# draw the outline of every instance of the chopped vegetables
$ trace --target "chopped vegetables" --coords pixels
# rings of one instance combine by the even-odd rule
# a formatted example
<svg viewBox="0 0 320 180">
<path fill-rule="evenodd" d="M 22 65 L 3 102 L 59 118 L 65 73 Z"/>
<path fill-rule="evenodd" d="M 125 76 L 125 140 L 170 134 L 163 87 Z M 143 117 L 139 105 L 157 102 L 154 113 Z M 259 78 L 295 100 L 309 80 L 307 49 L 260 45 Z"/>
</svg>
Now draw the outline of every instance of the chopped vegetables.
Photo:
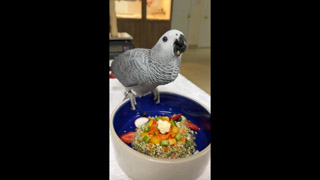
<svg viewBox="0 0 320 180">
<path fill-rule="evenodd" d="M 179 132 L 175 137 L 176 140 L 179 141 L 180 141 L 181 137 L 181 134 Z"/>
<path fill-rule="evenodd" d="M 149 139 L 148 135 L 145 135 L 143 138 L 144 142 L 149 143 L 150 139 Z"/>
<path fill-rule="evenodd" d="M 175 122 L 171 119 L 171 124 L 173 127 L 177 127 L 176 126 Z"/>
<path fill-rule="evenodd" d="M 173 127 L 172 132 L 176 134 L 178 130 L 178 128 L 177 127 Z"/>
<path fill-rule="evenodd" d="M 149 155 L 153 157 L 174 159 L 175 158 L 181 158 L 186 157 L 192 155 L 196 151 L 195 147 L 196 145 L 194 141 L 195 137 L 195 133 L 186 125 L 189 125 L 191 121 L 188 121 L 185 117 L 180 114 L 169 117 L 170 116 L 162 116 L 148 117 L 148 121 L 143 124 L 136 129 L 136 135 L 132 143 L 132 147 L 136 150 L 142 153 Z M 179 118 L 179 122 L 177 121 Z"/>
<path fill-rule="evenodd" d="M 150 128 L 148 125 L 146 127 L 145 125 L 144 132 L 148 132 Z"/>
<path fill-rule="evenodd" d="M 185 138 L 183 138 L 185 137 L 181 138 L 181 142 L 185 143 L 183 142 L 185 142 Z"/>
<path fill-rule="evenodd" d="M 157 127 L 161 134 L 163 134 L 168 133 L 171 129 L 171 125 L 168 121 L 164 121 L 160 120 L 157 122 L 158 126 L 159 127 Z"/>
<path fill-rule="evenodd" d="M 168 146 L 168 140 L 165 140 L 161 141 L 160 145 L 163 146 Z"/>
<path fill-rule="evenodd" d="M 169 144 L 172 145 L 176 143 L 176 139 L 169 139 Z"/>
<path fill-rule="evenodd" d="M 151 139 L 151 143 L 155 144 L 159 144 L 159 139 L 155 137 L 154 137 L 152 138 Z"/>
<path fill-rule="evenodd" d="M 190 141 L 186 140 L 185 147 L 188 148 L 190 147 Z"/>
<path fill-rule="evenodd" d="M 146 132 L 145 132 L 141 134 L 142 136 L 143 137 L 149 134 Z"/>
<path fill-rule="evenodd" d="M 129 144 L 133 142 L 134 140 L 134 139 L 136 132 L 128 132 L 126 133 L 121 135 L 120 138 L 124 143 Z"/>
<path fill-rule="evenodd" d="M 193 130 L 196 130 L 197 131 L 201 129 L 196 125 L 190 121 L 186 120 L 185 121 L 185 125 L 189 128 Z"/>
<path fill-rule="evenodd" d="M 151 119 L 148 124 L 148 125 L 150 128 L 153 123 L 153 120 Z"/>
<path fill-rule="evenodd" d="M 164 116 L 163 118 L 162 116 L 162 120 L 169 121 L 169 117 L 168 116 Z"/>
<path fill-rule="evenodd" d="M 141 117 L 137 119 L 136 119 L 134 123 L 136 127 L 139 127 L 144 124 L 148 122 L 149 120 L 149 119 L 145 117 Z"/>
<path fill-rule="evenodd" d="M 179 117 L 183 116 L 182 115 L 180 112 L 178 115 L 175 115 L 171 117 L 172 120 L 176 120 L 180 118 Z"/>
</svg>

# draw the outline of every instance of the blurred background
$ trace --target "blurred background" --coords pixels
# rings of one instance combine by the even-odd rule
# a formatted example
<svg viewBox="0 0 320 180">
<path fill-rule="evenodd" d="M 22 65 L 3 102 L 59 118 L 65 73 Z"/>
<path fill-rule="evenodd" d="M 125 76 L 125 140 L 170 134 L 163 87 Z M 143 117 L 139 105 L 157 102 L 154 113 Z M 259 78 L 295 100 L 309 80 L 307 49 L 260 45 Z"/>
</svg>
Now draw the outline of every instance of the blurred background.
<svg viewBox="0 0 320 180">
<path fill-rule="evenodd" d="M 210 81 L 211 39 L 210 28 L 211 10 L 210 0 L 110 0 L 110 27 L 109 29 L 110 49 L 109 61 L 111 61 L 117 54 L 132 48 L 151 48 L 165 32 L 171 29 L 176 29 L 183 32 L 187 40 L 188 46 L 186 51 L 182 56 L 182 60 L 180 73 L 211 96 Z"/>
</svg>

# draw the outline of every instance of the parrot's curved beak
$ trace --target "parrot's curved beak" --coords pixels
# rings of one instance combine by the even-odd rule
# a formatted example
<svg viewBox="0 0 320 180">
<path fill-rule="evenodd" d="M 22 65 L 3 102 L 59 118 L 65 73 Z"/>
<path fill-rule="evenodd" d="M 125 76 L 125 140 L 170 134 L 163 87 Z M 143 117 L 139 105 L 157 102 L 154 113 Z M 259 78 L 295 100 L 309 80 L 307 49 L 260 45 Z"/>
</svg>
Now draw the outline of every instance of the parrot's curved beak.
<svg viewBox="0 0 320 180">
<path fill-rule="evenodd" d="M 181 54 L 181 53 L 185 52 L 187 44 L 186 41 L 185 37 L 181 34 L 178 40 L 177 38 L 174 43 L 174 53 L 176 56 L 180 56 Z"/>
</svg>

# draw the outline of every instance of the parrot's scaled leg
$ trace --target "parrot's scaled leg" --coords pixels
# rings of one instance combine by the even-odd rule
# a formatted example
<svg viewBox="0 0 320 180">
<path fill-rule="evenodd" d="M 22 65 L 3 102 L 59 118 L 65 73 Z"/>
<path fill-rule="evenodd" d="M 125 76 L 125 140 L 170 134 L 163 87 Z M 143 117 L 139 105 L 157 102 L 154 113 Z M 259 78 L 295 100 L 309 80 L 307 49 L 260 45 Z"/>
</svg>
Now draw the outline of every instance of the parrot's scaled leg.
<svg viewBox="0 0 320 180">
<path fill-rule="evenodd" d="M 123 100 L 121 101 L 123 101 L 129 98 L 128 93 L 128 91 L 124 93 L 125 96 Z"/>
<path fill-rule="evenodd" d="M 135 105 L 136 103 L 135 96 L 131 91 L 129 94 L 130 99 L 131 107 L 132 110 L 136 110 Z"/>
<path fill-rule="evenodd" d="M 124 100 L 129 98 L 130 99 L 131 107 L 132 110 L 136 110 L 135 105 L 137 104 L 136 101 L 135 96 L 130 89 L 129 91 L 125 92 L 125 96 Z"/>
<path fill-rule="evenodd" d="M 136 99 L 134 95 L 133 96 L 133 101 L 134 105 L 137 105 Z M 133 93 L 132 92 L 132 94 L 133 94 Z"/>
<path fill-rule="evenodd" d="M 154 96 L 154 100 L 157 100 L 156 103 L 157 104 L 161 103 L 160 102 L 160 94 L 157 88 L 156 87 L 153 91 L 152 89 L 152 92 Z"/>
</svg>

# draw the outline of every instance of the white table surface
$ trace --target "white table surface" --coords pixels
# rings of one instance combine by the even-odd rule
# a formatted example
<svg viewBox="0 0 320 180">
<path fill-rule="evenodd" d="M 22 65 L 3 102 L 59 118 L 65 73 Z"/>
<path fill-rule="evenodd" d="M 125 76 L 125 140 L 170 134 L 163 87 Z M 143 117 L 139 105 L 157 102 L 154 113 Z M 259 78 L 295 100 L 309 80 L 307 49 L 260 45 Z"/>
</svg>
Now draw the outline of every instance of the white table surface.
<svg viewBox="0 0 320 180">
<path fill-rule="evenodd" d="M 197 100 L 204 105 L 210 109 L 211 109 L 210 99 L 210 95 L 209 95 L 194 84 L 183 76 L 184 75 L 179 74 L 176 80 L 173 82 L 163 86 L 159 86 L 158 89 L 160 91 L 168 91 L 183 94 Z M 109 93 L 110 103 L 109 101 L 110 112 L 109 116 L 111 117 L 111 115 L 115 108 L 121 103 L 124 98 L 125 89 L 117 79 L 109 79 L 110 89 L 110 95 Z M 110 175 L 110 179 L 115 180 L 131 180 L 122 170 L 119 166 L 115 157 L 113 145 L 111 139 L 111 134 L 109 130 L 110 154 L 109 157 L 110 157 L 109 168 Z M 197 180 L 206 180 L 210 179 L 210 159 L 204 173 Z"/>
</svg>

